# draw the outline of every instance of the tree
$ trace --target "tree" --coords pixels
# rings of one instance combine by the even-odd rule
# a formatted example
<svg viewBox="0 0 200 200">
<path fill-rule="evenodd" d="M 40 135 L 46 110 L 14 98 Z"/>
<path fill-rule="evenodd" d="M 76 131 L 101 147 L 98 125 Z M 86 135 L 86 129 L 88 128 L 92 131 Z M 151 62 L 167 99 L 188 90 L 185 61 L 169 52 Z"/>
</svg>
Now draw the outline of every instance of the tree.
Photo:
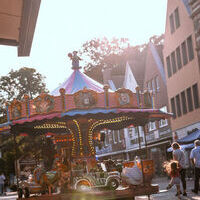
<svg viewBox="0 0 200 200">
<path fill-rule="evenodd" d="M 87 56 L 86 63 L 84 69 L 86 74 L 99 82 L 103 83 L 103 79 L 102 70 L 104 68 L 111 68 L 111 75 L 124 75 L 125 71 L 126 62 L 128 61 L 132 69 L 133 73 L 140 73 L 137 81 L 139 85 L 143 88 L 144 70 L 146 62 L 146 58 L 148 46 L 148 42 L 143 44 L 134 46 L 130 46 L 127 39 L 114 39 L 110 41 L 106 38 L 101 39 L 103 40 L 98 39 L 94 39 L 83 44 L 82 48 L 80 52 L 83 56 Z M 163 48 L 164 36 L 163 34 L 159 36 L 155 35 L 148 40 L 153 43 L 157 48 Z M 162 58 L 162 54 L 160 57 Z M 161 52 L 163 51 L 158 51 Z"/>
<path fill-rule="evenodd" d="M 87 75 L 90 76 L 100 82 L 103 80 L 102 76 L 99 76 L 101 73 L 102 75 L 101 70 L 104 68 L 111 68 L 114 66 L 119 65 L 119 63 L 121 63 L 122 58 L 121 54 L 123 53 L 124 49 L 128 47 L 129 45 L 129 41 L 127 38 L 123 38 L 119 39 L 114 38 L 110 41 L 105 37 L 102 39 L 98 39 L 96 38 L 86 42 L 82 45 L 82 49 L 79 51 L 82 57 L 84 57 L 85 62 L 84 67 L 85 65 L 84 70 Z M 96 75 L 98 72 L 98 77 Z"/>
<path fill-rule="evenodd" d="M 0 122 L 2 123 L 6 121 L 5 115 L 3 116 L 1 115 L 5 113 L 5 102 L 11 102 L 15 98 L 21 101 L 25 93 L 29 95 L 30 99 L 32 99 L 39 95 L 42 91 L 47 92 L 46 86 L 44 82 L 44 77 L 33 68 L 24 67 L 18 70 L 12 70 L 5 76 L 0 77 Z M 1 138 L 1 144 L 3 152 L 4 168 L 6 174 L 14 173 L 14 160 L 24 154 L 29 152 L 34 154 L 32 155 L 40 154 L 40 143 L 39 138 L 27 138 L 25 139 L 21 137 L 17 137 L 18 148 L 17 152 L 15 152 L 13 136 L 6 136 L 3 138 Z"/>
<path fill-rule="evenodd" d="M 24 67 L 18 70 L 12 70 L 7 74 L 9 75 L 0 77 L 0 102 L 1 108 L 0 110 L 2 110 L 5 112 L 5 107 L 2 106 L 6 104 L 4 103 L 7 102 L 11 101 L 15 98 L 19 100 L 22 100 L 23 95 L 28 94 L 31 100 L 32 99 L 39 95 L 42 91 L 47 92 L 46 86 L 44 82 L 44 77 L 33 68 Z M 1 114 L 3 113 L 0 111 L 0 115 Z"/>
</svg>

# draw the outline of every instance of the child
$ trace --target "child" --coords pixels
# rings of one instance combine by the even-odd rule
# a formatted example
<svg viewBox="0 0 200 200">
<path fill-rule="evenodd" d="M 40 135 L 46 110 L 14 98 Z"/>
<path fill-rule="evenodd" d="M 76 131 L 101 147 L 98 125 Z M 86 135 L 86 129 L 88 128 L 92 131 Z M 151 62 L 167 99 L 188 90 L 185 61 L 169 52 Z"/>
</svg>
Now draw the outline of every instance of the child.
<svg viewBox="0 0 200 200">
<path fill-rule="evenodd" d="M 177 195 L 176 195 L 179 199 L 180 197 L 180 179 L 179 174 L 180 168 L 177 161 L 170 161 L 172 162 L 165 163 L 164 166 L 168 174 L 170 175 L 171 179 L 169 185 L 168 184 L 167 189 L 169 189 L 174 185 L 176 185 L 177 191 Z"/>
</svg>

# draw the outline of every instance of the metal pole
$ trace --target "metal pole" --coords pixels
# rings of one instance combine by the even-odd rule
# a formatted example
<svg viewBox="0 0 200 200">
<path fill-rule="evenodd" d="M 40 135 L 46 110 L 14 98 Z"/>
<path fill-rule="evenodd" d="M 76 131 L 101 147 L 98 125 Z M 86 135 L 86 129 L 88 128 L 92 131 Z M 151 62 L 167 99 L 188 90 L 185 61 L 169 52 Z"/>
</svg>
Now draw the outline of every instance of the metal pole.
<svg viewBox="0 0 200 200">
<path fill-rule="evenodd" d="M 144 175 L 143 164 L 142 159 L 140 159 L 141 161 L 141 166 L 143 181 L 144 186 L 145 184 L 145 179 Z M 140 152 L 141 150 L 141 146 L 140 139 L 140 135 L 138 126 L 136 128 L 138 133 L 138 137 L 139 147 Z"/>
<path fill-rule="evenodd" d="M 11 132 L 13 135 L 14 142 L 15 152 L 15 170 L 17 182 L 17 188 L 19 188 L 18 172 L 17 159 L 17 155 L 18 149 L 16 140 L 16 136 L 14 132 L 13 134 L 12 131 Z"/>
<path fill-rule="evenodd" d="M 146 137 L 146 133 L 147 133 L 145 125 L 143 127 L 144 133 L 144 137 L 145 147 L 146 155 L 146 159 L 148 159 L 148 151 Z"/>
<path fill-rule="evenodd" d="M 138 135 L 138 137 L 139 149 L 141 149 L 141 145 L 140 136 L 138 125 L 136 128 Z"/>
</svg>

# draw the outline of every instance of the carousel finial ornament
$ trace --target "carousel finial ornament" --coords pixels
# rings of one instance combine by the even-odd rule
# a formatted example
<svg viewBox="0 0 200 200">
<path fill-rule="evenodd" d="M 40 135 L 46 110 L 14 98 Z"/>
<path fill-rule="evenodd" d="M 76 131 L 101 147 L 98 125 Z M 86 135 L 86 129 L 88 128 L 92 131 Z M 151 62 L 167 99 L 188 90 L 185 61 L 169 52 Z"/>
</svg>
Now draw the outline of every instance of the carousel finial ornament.
<svg viewBox="0 0 200 200">
<path fill-rule="evenodd" d="M 72 69 L 77 70 L 75 69 L 80 69 L 81 67 L 79 65 L 79 60 L 83 60 L 77 55 L 78 52 L 77 51 L 73 51 L 73 53 L 68 53 L 68 57 L 72 60 Z"/>
</svg>

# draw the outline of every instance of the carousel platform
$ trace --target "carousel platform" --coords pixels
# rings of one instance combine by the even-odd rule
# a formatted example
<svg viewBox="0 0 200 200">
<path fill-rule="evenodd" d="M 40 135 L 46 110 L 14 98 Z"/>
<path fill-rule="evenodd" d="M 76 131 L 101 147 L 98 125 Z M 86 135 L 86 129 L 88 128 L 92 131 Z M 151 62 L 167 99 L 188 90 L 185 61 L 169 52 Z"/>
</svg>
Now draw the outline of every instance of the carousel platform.
<svg viewBox="0 0 200 200">
<path fill-rule="evenodd" d="M 96 190 L 88 192 L 73 192 L 62 194 L 45 195 L 41 196 L 34 196 L 27 198 L 17 199 L 20 200 L 67 200 L 75 200 L 73 199 L 80 200 L 108 200 L 123 199 L 127 198 L 134 199 L 134 197 L 144 195 L 146 195 L 150 197 L 151 194 L 155 194 L 158 193 L 159 189 L 159 186 L 156 184 L 151 184 L 153 185 L 139 186 L 135 186 L 131 188 L 120 188 L 114 191 L 107 190 L 99 191 Z"/>
</svg>

